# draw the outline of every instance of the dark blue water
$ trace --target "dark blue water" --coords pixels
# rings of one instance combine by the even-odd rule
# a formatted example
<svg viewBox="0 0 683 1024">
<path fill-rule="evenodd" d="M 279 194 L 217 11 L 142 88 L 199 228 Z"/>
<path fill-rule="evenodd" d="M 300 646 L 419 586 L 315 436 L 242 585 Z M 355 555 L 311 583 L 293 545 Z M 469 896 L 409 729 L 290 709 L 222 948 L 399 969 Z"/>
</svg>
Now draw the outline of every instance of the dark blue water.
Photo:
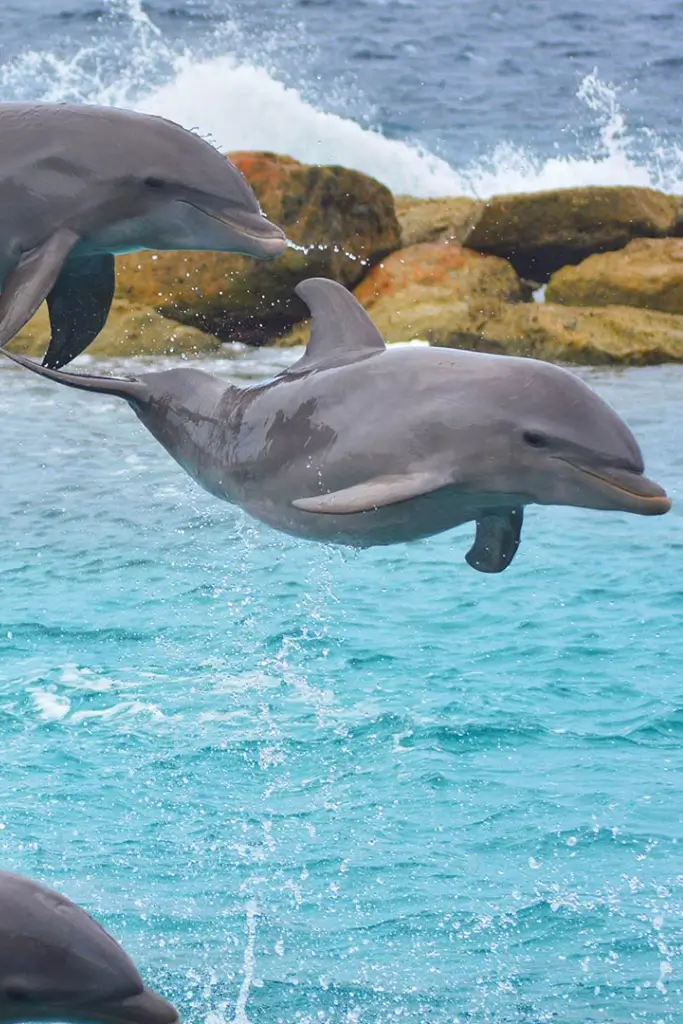
<svg viewBox="0 0 683 1024">
<path fill-rule="evenodd" d="M 417 544 L 345 555 L 279 535 L 198 490 L 141 427 L 123 402 L 75 394 L 3 366 L 0 370 L 0 475 L 4 484 L 0 520 L 0 723 L 2 757 L 1 864 L 49 881 L 100 915 L 192 1024 L 407 1021 L 411 1024 L 658 1021 L 680 1024 L 683 931 L 683 749 L 683 629 L 680 409 L 683 375 L 678 368 L 591 374 L 591 383 L 623 414 L 641 439 L 649 470 L 679 502 L 670 516 L 655 520 L 567 509 L 530 509 L 516 563 L 498 578 L 476 574 L 462 560 L 472 533 L 466 528 Z M 273 356 L 263 352 L 210 366 L 240 379 L 271 372 Z"/>
<path fill-rule="evenodd" d="M 675 190 L 683 187 L 679 150 L 683 111 L 683 4 L 678 0 L 631 0 L 601 5 L 578 0 L 145 0 L 4 0 L 0 14 L 0 91 L 7 97 L 72 98 L 132 105 L 161 112 L 208 133 L 226 148 L 274 148 L 308 160 L 331 160 L 374 173 L 396 189 L 430 194 L 464 191 L 482 193 L 579 183 L 651 183 Z M 376 129 L 375 138 L 360 129 Z"/>
</svg>

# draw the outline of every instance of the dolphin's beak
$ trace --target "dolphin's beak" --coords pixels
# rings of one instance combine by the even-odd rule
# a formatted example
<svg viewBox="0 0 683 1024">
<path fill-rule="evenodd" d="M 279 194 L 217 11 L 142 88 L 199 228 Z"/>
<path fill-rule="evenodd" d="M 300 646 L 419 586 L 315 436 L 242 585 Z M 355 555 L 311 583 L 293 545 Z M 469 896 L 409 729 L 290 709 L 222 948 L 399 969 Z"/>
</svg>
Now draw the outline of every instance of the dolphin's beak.
<svg viewBox="0 0 683 1024">
<path fill-rule="evenodd" d="M 642 515 L 663 515 L 671 509 L 672 501 L 660 486 L 640 473 L 625 469 L 602 466 L 589 466 L 565 459 L 572 467 L 591 479 L 590 483 L 591 489 L 598 489 L 597 496 L 601 503 L 599 507 Z"/>
<path fill-rule="evenodd" d="M 102 1003 L 92 1007 L 88 1013 L 88 1008 L 83 1008 L 82 1015 L 83 1020 L 102 1022 L 102 1024 L 179 1024 L 179 1016 L 175 1007 L 150 989 L 145 988 L 140 994 L 109 1003 Z"/>
<path fill-rule="evenodd" d="M 239 210 L 232 210 L 228 213 L 212 211 L 209 215 L 228 227 L 245 240 L 245 254 L 258 258 L 267 259 L 277 257 L 287 248 L 288 242 L 285 233 L 277 226 L 258 213 L 247 212 Z"/>
</svg>

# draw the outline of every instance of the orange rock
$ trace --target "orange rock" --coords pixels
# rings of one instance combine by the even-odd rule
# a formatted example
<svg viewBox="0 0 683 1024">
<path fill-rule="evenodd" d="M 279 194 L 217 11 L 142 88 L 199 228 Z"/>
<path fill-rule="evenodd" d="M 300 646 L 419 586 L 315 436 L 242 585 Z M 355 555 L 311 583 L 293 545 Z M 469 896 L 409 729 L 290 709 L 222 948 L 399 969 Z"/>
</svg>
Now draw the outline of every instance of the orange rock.
<svg viewBox="0 0 683 1024">
<path fill-rule="evenodd" d="M 400 231 L 390 190 L 365 174 L 339 167 L 308 166 L 288 157 L 269 153 L 239 152 L 229 156 L 250 181 L 267 216 L 286 230 L 289 238 L 303 249 L 290 249 L 273 261 L 259 261 L 230 254 L 211 253 L 143 252 L 117 258 L 117 295 L 154 308 L 165 316 L 211 332 L 226 340 L 262 343 L 277 336 L 307 313 L 304 306 L 294 295 L 294 286 L 305 277 L 326 276 L 353 287 L 373 263 L 400 245 Z"/>
<path fill-rule="evenodd" d="M 391 254 L 371 271 L 353 293 L 368 311 L 387 342 L 410 340 L 414 338 L 445 344 L 467 329 L 474 317 L 484 316 L 502 302 L 519 302 L 529 297 L 528 292 L 509 263 L 501 258 L 484 256 L 454 244 L 432 243 L 419 243 Z"/>
</svg>

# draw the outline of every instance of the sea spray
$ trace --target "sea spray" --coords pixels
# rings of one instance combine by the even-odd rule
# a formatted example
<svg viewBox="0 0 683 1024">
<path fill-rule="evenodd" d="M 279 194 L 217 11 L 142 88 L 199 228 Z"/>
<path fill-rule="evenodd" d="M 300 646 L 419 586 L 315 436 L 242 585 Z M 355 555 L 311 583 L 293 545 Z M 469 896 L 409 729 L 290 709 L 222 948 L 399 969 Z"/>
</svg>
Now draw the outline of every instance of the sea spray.
<svg viewBox="0 0 683 1024">
<path fill-rule="evenodd" d="M 273 42 L 263 39 L 260 53 L 255 45 L 245 46 L 238 27 L 228 18 L 218 31 L 192 45 L 165 37 L 139 0 L 110 0 L 91 43 L 67 54 L 64 46 L 46 50 L 28 50 L 0 67 L 0 93 L 4 99 L 88 102 L 122 106 L 169 117 L 202 134 L 224 150 L 269 150 L 289 155 L 305 162 L 341 165 L 373 175 L 396 192 L 420 196 L 467 195 L 484 198 L 496 194 L 585 185 L 628 185 L 656 187 L 673 193 L 683 192 L 683 150 L 645 129 L 630 130 L 620 105 L 618 88 L 602 81 L 596 71 L 582 78 L 576 95 L 587 109 L 597 132 L 597 143 L 580 143 L 577 130 L 562 133 L 576 138 L 577 155 L 562 154 L 558 143 L 556 156 L 540 158 L 530 150 L 502 140 L 486 155 L 457 168 L 420 144 L 419 140 L 388 138 L 379 131 L 324 108 L 321 96 L 312 101 L 303 81 L 296 85 L 275 67 L 272 58 Z"/>
</svg>

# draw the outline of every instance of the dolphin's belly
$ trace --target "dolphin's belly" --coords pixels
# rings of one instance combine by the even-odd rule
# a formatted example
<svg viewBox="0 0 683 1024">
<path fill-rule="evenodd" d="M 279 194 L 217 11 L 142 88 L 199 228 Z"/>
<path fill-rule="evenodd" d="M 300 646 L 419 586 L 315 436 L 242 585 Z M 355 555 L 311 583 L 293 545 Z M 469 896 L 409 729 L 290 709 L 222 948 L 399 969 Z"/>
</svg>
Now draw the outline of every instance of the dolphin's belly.
<svg viewBox="0 0 683 1024">
<path fill-rule="evenodd" d="M 497 501 L 494 497 L 463 494 L 450 486 L 435 492 L 379 509 L 347 515 L 325 515 L 300 511 L 287 502 L 278 502 L 253 495 L 243 496 L 237 502 L 246 512 L 275 529 L 309 540 L 361 548 L 406 542 L 434 535 L 476 519 L 483 509 Z"/>
</svg>

